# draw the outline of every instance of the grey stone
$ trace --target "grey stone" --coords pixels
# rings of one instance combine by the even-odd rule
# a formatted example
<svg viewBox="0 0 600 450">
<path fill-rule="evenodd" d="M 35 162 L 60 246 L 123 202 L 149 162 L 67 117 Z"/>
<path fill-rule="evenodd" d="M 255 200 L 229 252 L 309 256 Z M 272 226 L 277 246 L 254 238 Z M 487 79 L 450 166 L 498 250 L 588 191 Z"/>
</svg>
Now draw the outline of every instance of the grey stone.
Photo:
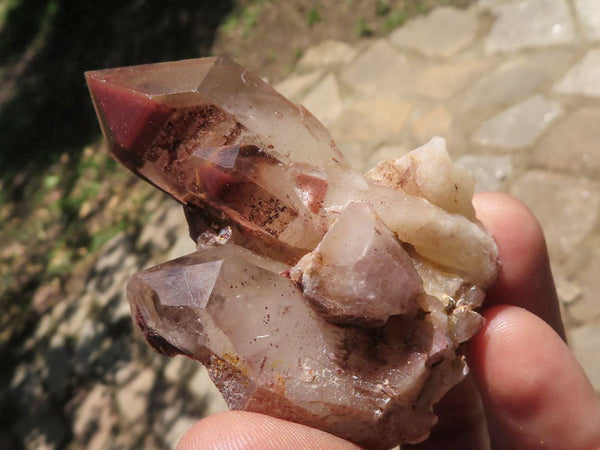
<svg viewBox="0 0 600 450">
<path fill-rule="evenodd" d="M 149 395 L 155 381 L 155 374 L 153 370 L 149 368 L 142 371 L 131 381 L 118 390 L 116 397 L 121 419 L 126 423 L 133 423 L 142 421 L 147 410 L 149 401 Z"/>
<path fill-rule="evenodd" d="M 74 413 L 74 420 L 72 428 L 75 442 L 80 446 L 91 450 L 99 450 L 109 448 L 112 438 L 112 431 L 118 421 L 112 397 L 108 386 L 101 384 L 96 384 L 83 400 Z"/>
<path fill-rule="evenodd" d="M 434 65 L 424 70 L 416 80 L 415 89 L 419 94 L 436 99 L 446 99 L 475 80 L 479 76 L 487 69 L 488 65 L 483 59 L 469 56 L 448 62 Z"/>
<path fill-rule="evenodd" d="M 590 39 L 596 40 L 600 39 L 600 2 L 597 0 L 574 0 L 575 7 L 580 21 L 582 24 L 584 32 Z"/>
<path fill-rule="evenodd" d="M 85 292 L 78 298 L 79 303 L 72 317 L 69 317 L 60 324 L 58 331 L 66 336 L 75 336 L 79 339 L 85 335 L 82 327 L 86 321 L 94 319 L 95 311 L 102 310 L 108 313 L 113 321 L 122 319 L 124 314 L 129 315 L 129 307 L 124 294 L 126 284 L 130 276 L 138 270 L 141 265 L 136 255 L 130 254 L 122 258 L 119 265 L 103 270 L 92 270 L 92 275 L 88 281 Z M 94 330 L 99 328 L 95 323 Z M 102 257 L 98 261 L 102 263 Z"/>
<path fill-rule="evenodd" d="M 47 336 L 55 329 L 57 325 L 52 313 L 55 309 L 60 308 L 66 308 L 67 302 L 61 302 L 52 308 L 50 313 L 43 315 L 38 322 L 35 329 L 34 334 L 31 339 L 32 343 L 34 344 L 38 343 Z"/>
<path fill-rule="evenodd" d="M 593 228 L 598 217 L 600 206 L 600 185 L 580 178 L 556 174 L 535 170 L 526 173 L 513 184 L 511 193 L 526 203 L 540 221 L 545 234 L 551 256 L 560 260 L 566 258 L 583 241 Z"/>
<path fill-rule="evenodd" d="M 301 74 L 293 74 L 288 77 L 274 86 L 277 91 L 290 100 L 297 101 L 301 96 L 303 94 L 319 80 L 323 74 L 323 70 L 318 69 L 313 71 Z"/>
<path fill-rule="evenodd" d="M 599 310 L 600 306 L 596 298 L 582 297 L 572 303 L 566 305 L 567 316 L 570 320 L 571 323 L 580 324 L 578 325 L 584 324 L 595 318 L 597 319 L 599 315 Z"/>
<path fill-rule="evenodd" d="M 558 296 L 560 301 L 565 304 L 569 305 L 574 303 L 581 297 L 583 292 L 580 286 L 566 279 L 555 276 L 555 284 Z"/>
<path fill-rule="evenodd" d="M 16 390 L 22 385 L 23 385 L 31 369 L 29 365 L 24 363 L 21 363 L 14 368 L 13 375 L 9 386 L 11 390 Z"/>
<path fill-rule="evenodd" d="M 165 380 L 169 383 L 176 384 L 181 378 L 181 372 L 183 368 L 184 361 L 184 357 L 178 356 L 180 357 L 175 357 L 171 358 L 165 367 L 163 373 Z"/>
<path fill-rule="evenodd" d="M 572 59 L 571 53 L 560 49 L 547 49 L 527 56 L 517 57 L 506 62 L 493 72 L 477 81 L 463 93 L 462 97 L 459 101 L 459 108 L 472 114 L 489 109 L 501 107 L 505 108 L 526 97 L 542 87 L 547 83 L 553 81 L 556 74 L 563 72 Z"/>
<path fill-rule="evenodd" d="M 190 377 L 198 363 L 182 356 L 177 356 L 170 359 L 164 368 L 163 374 L 165 379 L 169 384 L 176 385 L 183 384 L 181 383 Z"/>
<path fill-rule="evenodd" d="M 477 129 L 472 138 L 474 142 L 481 145 L 499 147 L 509 149 L 515 149 L 531 145 L 562 112 L 562 108 L 559 103 L 547 99 L 537 94 L 504 111 L 485 122 Z"/>
<path fill-rule="evenodd" d="M 588 52 L 580 63 L 576 65 L 567 73 L 563 79 L 556 84 L 555 91 L 562 94 L 574 94 L 595 97 L 600 97 L 600 49 L 593 49 Z"/>
<path fill-rule="evenodd" d="M 340 96 L 337 80 L 333 74 L 329 74 L 308 93 L 300 103 L 305 107 L 318 119 L 326 126 L 330 125 L 340 114 L 345 106 Z"/>
<path fill-rule="evenodd" d="M 62 319 L 57 331 L 67 336 L 77 336 L 82 325 L 87 318 L 93 317 L 93 311 L 104 310 L 112 305 L 115 299 L 124 297 L 124 291 L 127 279 L 141 267 L 139 256 L 135 255 L 132 243 L 126 235 L 120 234 L 111 239 L 105 246 L 95 265 L 91 269 L 89 278 L 86 284 L 84 293 L 76 299 L 77 305 L 72 316 Z"/>
<path fill-rule="evenodd" d="M 110 309 L 109 316 L 110 323 L 116 323 L 123 320 L 130 318 L 131 312 L 130 308 L 129 303 L 124 293 L 121 293 L 118 298 L 118 299 Z M 183 254 L 177 255 L 182 256 Z"/>
<path fill-rule="evenodd" d="M 477 21 L 475 15 L 470 10 L 463 10 L 447 7 L 440 7 L 432 10 L 427 16 L 414 19 L 396 30 L 390 36 L 391 42 L 396 45 L 418 51 L 427 56 L 441 56 L 445 57 L 452 56 L 473 41 L 477 30 Z"/>
<path fill-rule="evenodd" d="M 129 382 L 138 374 L 142 371 L 143 367 L 137 362 L 130 362 L 125 365 L 119 368 L 114 375 L 114 383 L 118 386 L 124 385 Z"/>
<path fill-rule="evenodd" d="M 513 173 L 513 167 L 510 156 L 477 155 L 473 154 L 469 154 L 458 158 L 456 162 L 470 171 L 470 172 L 476 178 L 475 192 L 503 191 L 506 179 Z"/>
<path fill-rule="evenodd" d="M 420 117 L 416 118 L 411 124 L 413 133 L 417 142 L 422 143 L 428 142 L 433 136 L 439 136 L 448 137 L 453 123 L 453 118 L 450 112 L 442 105 L 437 105 Z"/>
<path fill-rule="evenodd" d="M 600 175 L 600 107 L 584 107 L 575 111 L 551 129 L 535 149 L 532 156 L 532 160 L 536 165 L 558 170 L 565 170 L 575 173 L 587 173 L 593 177 Z"/>
<path fill-rule="evenodd" d="M 128 237 L 123 233 L 119 233 L 112 238 L 102 247 L 102 251 L 98 260 L 93 269 L 98 272 L 106 270 L 111 270 L 119 266 L 125 256 L 131 252 L 131 243 Z"/>
<path fill-rule="evenodd" d="M 366 142 L 371 144 L 399 138 L 406 122 L 413 107 L 413 102 L 402 100 L 395 100 L 383 97 L 373 97 L 367 100 L 356 100 L 350 104 L 332 125 L 330 129 L 335 140 L 340 143 L 347 142 Z"/>
<path fill-rule="evenodd" d="M 183 416 L 178 418 L 177 418 L 166 434 L 165 439 L 166 443 L 169 448 L 175 449 L 180 440 L 187 431 L 196 423 L 198 419 L 193 417 L 187 416 Z"/>
<path fill-rule="evenodd" d="M 524 0 L 498 5 L 494 10 L 497 18 L 485 43 L 485 49 L 487 53 L 514 51 L 529 48 L 541 47 L 572 42 L 575 36 L 574 29 L 568 4 L 565 0 Z"/>
<path fill-rule="evenodd" d="M 333 40 L 325 40 L 308 49 L 298 62 L 299 67 L 320 67 L 336 65 L 346 63 L 352 60 L 356 54 L 356 50 L 349 44 L 341 41 Z"/>
<path fill-rule="evenodd" d="M 196 244 L 190 237 L 188 233 L 178 235 L 175 241 L 169 250 L 166 256 L 166 260 L 170 260 L 194 252 L 196 249 Z M 183 216 L 183 209 L 181 212 Z"/>
<path fill-rule="evenodd" d="M 182 234 L 187 235 L 188 233 L 187 223 L 181 209 L 181 205 L 172 201 L 164 203 L 149 219 L 144 228 L 137 243 L 137 247 L 141 249 L 147 249 L 152 252 L 163 253 L 167 252 L 177 237 Z"/>
<path fill-rule="evenodd" d="M 584 267 L 576 272 L 575 277 L 575 281 L 580 288 L 580 294 L 575 301 L 568 305 L 568 314 L 575 320 L 580 323 L 589 323 L 592 321 L 600 320 L 600 297 L 598 294 L 600 291 L 600 241 L 596 240 L 595 242 L 588 242 L 584 253 L 584 258 L 587 263 Z"/>
<path fill-rule="evenodd" d="M 598 350 L 600 347 L 600 324 L 592 324 L 573 329 L 569 334 L 569 341 L 574 353 L 588 376 L 595 390 L 600 393 L 600 358 L 598 358 Z"/>
<path fill-rule="evenodd" d="M 421 69 L 421 65 L 411 60 L 405 55 L 394 49 L 386 39 L 378 39 L 361 55 L 352 62 L 341 72 L 341 78 L 348 86 L 362 94 L 368 96 L 377 91 L 386 93 L 388 97 L 400 95 L 411 91 L 414 77 Z"/>
<path fill-rule="evenodd" d="M 69 310 L 65 311 L 65 315 L 62 317 L 56 330 L 55 335 L 71 338 L 78 335 L 78 333 L 86 319 L 92 315 L 94 310 L 94 294 L 86 293 L 79 298 L 80 302 L 76 307 L 72 306 Z"/>
</svg>

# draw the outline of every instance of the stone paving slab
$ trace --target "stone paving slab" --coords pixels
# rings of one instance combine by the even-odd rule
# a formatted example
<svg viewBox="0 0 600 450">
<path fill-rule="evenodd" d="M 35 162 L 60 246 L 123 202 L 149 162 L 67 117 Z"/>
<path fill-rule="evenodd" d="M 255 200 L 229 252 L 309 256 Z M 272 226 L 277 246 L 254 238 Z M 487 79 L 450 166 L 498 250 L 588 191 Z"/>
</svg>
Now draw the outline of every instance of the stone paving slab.
<svg viewBox="0 0 600 450">
<path fill-rule="evenodd" d="M 596 40 L 600 40 L 600 3 L 596 0 L 574 0 L 574 2 L 577 14 L 585 34 L 591 39 Z"/>
<path fill-rule="evenodd" d="M 411 101 L 395 101 L 385 97 L 375 97 L 368 100 L 358 99 L 351 103 L 330 128 L 337 141 L 342 142 L 354 141 L 371 142 L 381 140 L 391 140 L 399 138 L 405 124 L 414 105 Z"/>
<path fill-rule="evenodd" d="M 486 70 L 490 65 L 479 58 L 469 55 L 468 57 L 462 58 L 455 61 L 432 65 L 423 71 L 417 78 L 414 88 L 417 93 L 427 97 L 440 100 L 448 98 L 458 91 L 479 78 Z"/>
<path fill-rule="evenodd" d="M 535 95 L 511 107 L 485 122 L 479 127 L 473 136 L 473 142 L 484 146 L 501 147 L 507 149 L 516 149 L 526 147 L 534 143 L 537 138 L 547 129 L 554 120 L 562 114 L 563 109 L 559 103 L 547 99 L 540 95 Z"/>
<path fill-rule="evenodd" d="M 417 51 L 427 56 L 433 56 L 448 57 L 454 55 L 474 40 L 477 29 L 477 21 L 475 16 L 470 10 L 463 10 L 447 7 L 441 7 L 434 10 L 425 17 L 414 19 L 405 26 L 397 29 L 390 36 L 390 41 L 397 46 Z"/>
<path fill-rule="evenodd" d="M 457 159 L 457 163 L 469 170 L 476 180 L 475 192 L 483 192 L 504 191 L 507 179 L 510 177 L 514 169 L 510 156 L 500 156 L 488 155 L 468 154 Z"/>
<path fill-rule="evenodd" d="M 480 78 L 469 88 L 460 102 L 459 108 L 472 114 L 477 114 L 482 111 L 507 107 L 521 100 L 538 91 L 549 83 L 553 83 L 557 74 L 567 69 L 573 58 L 572 52 L 562 49 L 551 49 L 539 51 L 525 56 L 519 56 L 509 59 L 491 72 Z"/>
<path fill-rule="evenodd" d="M 600 240 L 596 239 L 582 252 L 582 258 L 584 262 L 581 266 L 577 268 L 577 283 L 573 283 L 577 290 L 575 299 L 566 305 L 566 310 L 568 317 L 578 325 L 600 323 L 600 310 L 598 298 L 598 292 L 600 292 Z M 600 382 L 600 379 L 596 379 L 595 382 Z"/>
<path fill-rule="evenodd" d="M 306 73 L 295 74 L 276 84 L 275 86 L 276 90 L 289 99 L 294 101 L 298 101 L 302 95 L 320 79 L 324 72 L 322 69 L 316 69 Z"/>
<path fill-rule="evenodd" d="M 339 93 L 339 86 L 336 78 L 333 74 L 329 74 L 322 80 L 303 98 L 302 103 L 309 111 L 314 111 L 315 116 L 327 127 L 340 115 L 344 108 L 344 104 Z"/>
<path fill-rule="evenodd" d="M 575 174 L 583 174 L 600 179 L 600 140 L 599 136 L 600 122 L 600 105 L 594 107 L 586 106 L 576 110 L 553 127 L 536 147 L 532 153 L 532 162 L 539 167 L 545 167 L 559 171 L 565 171 Z"/>
<path fill-rule="evenodd" d="M 454 120 L 452 115 L 443 105 L 437 105 L 413 122 L 411 124 L 412 132 L 417 142 L 428 142 L 433 136 L 448 136 Z"/>
<path fill-rule="evenodd" d="M 315 46 L 308 49 L 298 62 L 298 67 L 301 68 L 309 67 L 314 68 L 314 67 L 321 68 L 349 62 L 354 58 L 357 52 L 352 46 L 344 42 L 333 40 L 325 40 Z"/>
<path fill-rule="evenodd" d="M 407 92 L 414 76 L 419 69 L 412 65 L 408 57 L 397 50 L 385 39 L 378 39 L 366 51 L 346 67 L 342 67 L 341 78 L 352 89 L 364 95 L 370 95 L 377 91 L 381 92 L 381 86 L 397 86 L 401 88 L 401 92 Z"/>
<path fill-rule="evenodd" d="M 600 325 L 586 325 L 572 331 L 569 335 L 571 346 L 576 356 L 586 369 L 589 376 L 596 391 L 600 391 L 600 358 L 597 357 L 598 348 L 600 347 Z"/>
<path fill-rule="evenodd" d="M 593 229 L 597 222 L 600 211 L 600 184 L 573 176 L 561 175 L 545 171 L 535 170 L 526 173 L 514 182 L 511 189 L 511 193 L 525 202 L 534 213 L 542 225 L 545 233 L 550 253 L 557 261 L 567 258 Z"/>
<path fill-rule="evenodd" d="M 576 94 L 594 97 L 600 97 L 600 49 L 593 49 L 588 52 L 580 63 L 574 66 L 556 86 L 555 91 L 562 94 Z"/>
<path fill-rule="evenodd" d="M 570 11 L 569 5 L 566 0 L 522 0 L 499 5 L 492 10 L 498 16 L 485 42 L 486 53 L 510 52 L 530 48 L 535 48 L 570 43 L 575 40 L 575 30 Z"/>
</svg>

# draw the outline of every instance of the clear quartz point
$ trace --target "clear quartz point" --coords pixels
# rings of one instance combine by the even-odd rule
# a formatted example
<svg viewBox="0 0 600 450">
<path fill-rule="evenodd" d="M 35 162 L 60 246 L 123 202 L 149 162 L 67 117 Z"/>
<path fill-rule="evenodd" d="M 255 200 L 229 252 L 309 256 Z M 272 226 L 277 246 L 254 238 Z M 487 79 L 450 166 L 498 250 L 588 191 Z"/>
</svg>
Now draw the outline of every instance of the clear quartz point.
<svg viewBox="0 0 600 450">
<path fill-rule="evenodd" d="M 153 349 L 170 356 L 183 354 L 201 361 L 231 408 L 259 412 L 319 428 L 369 448 L 383 448 L 425 440 L 436 421 L 432 406 L 467 373 L 460 345 L 478 331 L 483 319 L 473 310 L 482 304 L 486 289 L 498 276 L 497 248 L 491 236 L 475 218 L 472 202 L 474 178 L 450 161 L 443 138 L 435 138 L 422 147 L 395 160 L 383 162 L 364 175 L 352 170 L 323 126 L 307 110 L 286 100 L 258 77 L 226 57 L 215 57 L 86 72 L 86 78 L 102 129 L 112 155 L 127 168 L 181 202 L 199 251 L 135 274 L 126 288 L 135 322 Z"/>
</svg>

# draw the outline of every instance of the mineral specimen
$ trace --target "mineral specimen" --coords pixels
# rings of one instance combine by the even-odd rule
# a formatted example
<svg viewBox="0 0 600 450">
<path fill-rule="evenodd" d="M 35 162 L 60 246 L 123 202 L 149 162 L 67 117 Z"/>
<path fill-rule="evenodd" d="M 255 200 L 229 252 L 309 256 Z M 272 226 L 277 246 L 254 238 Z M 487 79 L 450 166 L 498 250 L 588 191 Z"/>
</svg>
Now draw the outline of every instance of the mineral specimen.
<svg viewBox="0 0 600 450">
<path fill-rule="evenodd" d="M 168 356 L 183 354 L 203 362 L 231 408 L 265 413 L 319 428 L 372 449 L 424 440 L 437 420 L 431 408 L 467 371 L 460 345 L 475 333 L 483 321 L 475 311 L 497 274 L 497 249 L 489 233 L 477 221 L 471 202 L 474 181 L 465 170 L 451 163 L 441 137 L 396 160 L 383 162 L 365 175 L 352 170 L 325 129 L 307 110 L 286 100 L 263 81 L 227 58 L 218 57 L 87 72 L 86 77 L 101 125 L 113 156 L 128 168 L 183 204 L 197 252 L 135 274 L 127 287 L 133 318 L 152 347 Z"/>
</svg>

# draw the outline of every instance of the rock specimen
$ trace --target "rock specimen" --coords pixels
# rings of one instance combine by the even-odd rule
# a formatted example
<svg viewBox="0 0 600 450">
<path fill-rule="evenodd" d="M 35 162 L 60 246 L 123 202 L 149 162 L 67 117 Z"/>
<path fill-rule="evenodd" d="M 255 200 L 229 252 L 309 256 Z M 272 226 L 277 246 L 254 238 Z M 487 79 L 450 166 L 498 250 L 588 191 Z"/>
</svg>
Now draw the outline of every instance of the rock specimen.
<svg viewBox="0 0 600 450">
<path fill-rule="evenodd" d="M 467 371 L 459 346 L 477 331 L 483 320 L 473 309 L 480 305 L 497 272 L 497 249 L 490 235 L 477 220 L 471 203 L 474 179 L 450 161 L 441 137 L 396 160 L 383 162 L 363 176 L 352 170 L 324 127 L 304 108 L 290 103 L 259 78 L 225 57 L 217 57 L 97 71 L 86 74 L 96 111 L 113 156 L 124 165 L 183 204 L 197 252 L 135 274 L 127 287 L 133 318 L 152 347 L 168 356 L 183 354 L 203 362 L 231 408 L 265 413 L 319 428 L 372 449 L 425 440 L 436 420 L 431 408 Z"/>
</svg>

